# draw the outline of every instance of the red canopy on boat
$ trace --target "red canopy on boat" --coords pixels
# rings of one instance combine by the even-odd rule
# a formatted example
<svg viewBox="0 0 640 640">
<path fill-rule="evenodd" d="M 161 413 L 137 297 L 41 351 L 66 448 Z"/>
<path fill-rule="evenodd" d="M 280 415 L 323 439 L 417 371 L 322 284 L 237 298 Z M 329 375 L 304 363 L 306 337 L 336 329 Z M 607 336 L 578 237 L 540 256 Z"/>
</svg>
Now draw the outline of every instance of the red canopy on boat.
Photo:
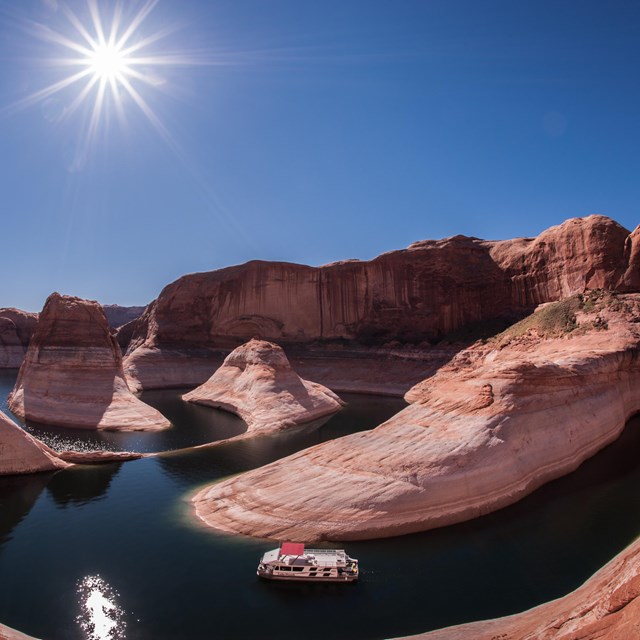
<svg viewBox="0 0 640 640">
<path fill-rule="evenodd" d="M 299 556 L 304 554 L 304 543 L 285 542 L 281 544 L 280 553 L 282 555 L 286 555 Z"/>
</svg>

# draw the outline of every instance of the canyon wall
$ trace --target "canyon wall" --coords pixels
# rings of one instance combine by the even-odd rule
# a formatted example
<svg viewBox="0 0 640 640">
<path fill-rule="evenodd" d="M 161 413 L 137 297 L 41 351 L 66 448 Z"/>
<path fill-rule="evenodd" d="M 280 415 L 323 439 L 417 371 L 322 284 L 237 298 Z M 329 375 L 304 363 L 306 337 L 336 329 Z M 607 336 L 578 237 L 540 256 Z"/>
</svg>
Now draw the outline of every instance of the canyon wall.
<svg viewBox="0 0 640 640">
<path fill-rule="evenodd" d="M 161 352 L 175 353 L 175 374 L 166 384 L 180 384 L 181 375 L 188 376 L 179 354 L 192 361 L 199 359 L 198 349 L 232 348 L 254 336 L 274 341 L 284 346 L 339 342 L 379 345 L 391 342 L 426 344 L 458 330 L 498 318 L 514 320 L 541 303 L 556 300 L 590 288 L 634 290 L 639 267 L 638 230 L 632 234 L 608 217 L 594 216 L 572 219 L 533 238 L 502 241 L 487 241 L 459 236 L 437 241 L 420 241 L 403 250 L 386 253 L 370 261 L 345 261 L 316 268 L 297 264 L 256 261 L 212 272 L 187 275 L 167 286 L 137 322 L 125 362 L 126 373 L 146 386 L 163 386 L 154 379 L 155 362 L 173 361 Z"/>
</svg>

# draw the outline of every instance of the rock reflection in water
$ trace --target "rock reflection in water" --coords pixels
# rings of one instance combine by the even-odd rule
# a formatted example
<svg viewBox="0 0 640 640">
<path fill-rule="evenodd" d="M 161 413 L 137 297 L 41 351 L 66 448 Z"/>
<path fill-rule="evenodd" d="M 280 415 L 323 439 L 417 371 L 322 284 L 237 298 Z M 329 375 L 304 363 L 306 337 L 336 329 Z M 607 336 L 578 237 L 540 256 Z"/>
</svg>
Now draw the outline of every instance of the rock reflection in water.
<svg viewBox="0 0 640 640">
<path fill-rule="evenodd" d="M 64 506 L 71 504 L 82 505 L 102 498 L 106 496 L 113 479 L 120 469 L 122 463 L 110 463 L 88 466 L 77 466 L 57 473 L 50 479 L 47 489 L 57 505 Z"/>
<path fill-rule="evenodd" d="M 0 532 L 0 549 L 5 541 L 10 540 L 10 535 L 13 530 L 29 513 L 52 476 L 52 472 L 28 475 L 0 477 Z"/>
<path fill-rule="evenodd" d="M 126 623 L 123 610 L 117 603 L 118 593 L 99 576 L 87 576 L 80 582 L 77 590 L 81 612 L 77 619 L 78 623 L 83 631 L 87 640 L 125 640 Z"/>
</svg>

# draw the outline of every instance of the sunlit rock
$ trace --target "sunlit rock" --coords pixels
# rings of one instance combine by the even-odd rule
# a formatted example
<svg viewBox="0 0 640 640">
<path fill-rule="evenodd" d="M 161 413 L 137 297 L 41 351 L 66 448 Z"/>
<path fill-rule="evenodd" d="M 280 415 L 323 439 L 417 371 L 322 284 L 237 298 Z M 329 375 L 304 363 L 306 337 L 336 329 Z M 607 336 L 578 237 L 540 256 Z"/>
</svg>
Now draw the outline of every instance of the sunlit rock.
<svg viewBox="0 0 640 640">
<path fill-rule="evenodd" d="M 416 386 L 405 398 L 413 404 L 373 431 L 357 433 L 320 445 L 201 490 L 193 499 L 198 517 L 211 526 L 224 531 L 277 539 L 334 540 L 362 539 L 405 534 L 465 521 L 513 503 L 544 483 L 576 469 L 584 460 L 618 437 L 630 416 L 640 410 L 640 295 L 612 296 L 594 294 L 593 298 L 570 300 L 547 307 L 493 340 L 466 349 L 433 376 Z"/>
<path fill-rule="evenodd" d="M 55 293 L 47 299 L 32 337 L 26 357 L 9 400 L 10 409 L 22 419 L 44 424 L 93 429 L 118 430 L 155 430 L 169 427 L 170 423 L 156 410 L 142 402 L 131 393 L 124 378 L 121 351 L 111 332 L 103 311 L 98 303 Z"/>
<path fill-rule="evenodd" d="M 270 432 L 316 420 L 336 412 L 343 406 L 343 402 L 333 392 L 319 384 L 300 378 L 292 368 L 283 350 L 278 345 L 261 340 L 253 339 L 233 351 L 225 360 L 223 364 L 206 383 L 183 396 L 184 400 L 227 410 L 237 414 L 248 424 L 248 432 Z"/>
<path fill-rule="evenodd" d="M 457 236 L 441 240 L 416 242 L 404 250 L 388 252 L 370 261 L 350 260 L 318 267 L 276 262 L 255 261 L 211 272 L 186 275 L 165 287 L 156 301 L 149 305 L 137 324 L 125 362 L 125 371 L 145 388 L 203 382 L 212 372 L 206 370 L 209 349 L 230 349 L 254 336 L 286 346 L 355 343 L 362 345 L 419 344 L 438 341 L 453 332 L 498 319 L 513 320 L 529 313 L 535 306 L 598 287 L 628 291 L 638 290 L 638 237 L 607 217 L 597 215 L 572 219 L 544 231 L 538 237 L 496 241 Z M 312 378 L 326 385 L 326 379 Z"/>
<path fill-rule="evenodd" d="M 53 450 L 27 433 L 7 417 L 4 413 L 0 412 L 0 475 L 21 474 L 55 470 L 64 468 L 68 466 Z"/>
</svg>

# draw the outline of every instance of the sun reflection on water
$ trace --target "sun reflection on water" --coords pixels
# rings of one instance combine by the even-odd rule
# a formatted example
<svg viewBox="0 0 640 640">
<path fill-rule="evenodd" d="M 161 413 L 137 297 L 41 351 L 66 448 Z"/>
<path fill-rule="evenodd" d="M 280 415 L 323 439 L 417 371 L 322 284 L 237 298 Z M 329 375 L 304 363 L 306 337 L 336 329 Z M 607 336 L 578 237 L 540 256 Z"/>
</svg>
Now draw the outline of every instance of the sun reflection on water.
<svg viewBox="0 0 640 640">
<path fill-rule="evenodd" d="M 86 576 L 79 584 L 77 591 L 81 609 L 81 613 L 76 619 L 84 632 L 86 640 L 125 640 L 126 622 L 124 618 L 124 611 L 117 603 L 118 593 L 99 576 Z"/>
</svg>

